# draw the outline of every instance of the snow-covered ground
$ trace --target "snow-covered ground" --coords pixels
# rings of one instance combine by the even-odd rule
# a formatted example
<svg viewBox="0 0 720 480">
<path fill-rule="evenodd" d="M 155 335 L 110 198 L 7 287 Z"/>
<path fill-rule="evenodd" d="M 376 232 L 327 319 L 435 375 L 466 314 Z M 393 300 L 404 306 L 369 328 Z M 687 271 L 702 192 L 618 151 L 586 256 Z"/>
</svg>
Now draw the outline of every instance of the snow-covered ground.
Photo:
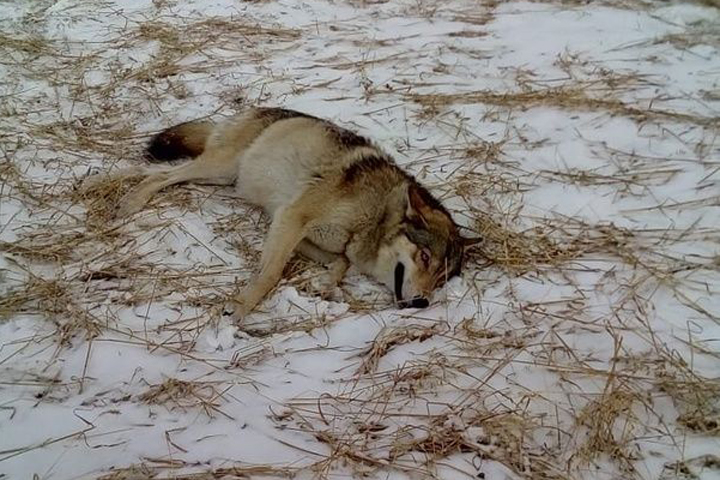
<svg viewBox="0 0 720 480">
<path fill-rule="evenodd" d="M 636 0 L 501 2 L 490 1 L 236 0 L 28 0 L 0 5 L 0 478 L 336 478 L 635 479 L 720 478 L 720 12 L 711 2 L 661 2 Z M 339 292 L 319 292 L 324 268 L 296 259 L 275 292 L 239 327 L 222 316 L 223 300 L 249 277 L 261 251 L 266 222 L 257 210 L 233 198 L 233 189 L 191 185 L 168 189 L 128 222 L 112 221 L 113 205 L 128 186 L 112 184 L 83 197 L 75 188 L 84 175 L 138 163 L 149 134 L 197 116 L 227 116 L 249 105 L 285 106 L 325 117 L 371 136 L 443 200 L 463 225 L 486 239 L 470 252 L 462 275 L 437 293 L 426 310 L 395 310 L 390 294 L 352 270 Z"/>
</svg>

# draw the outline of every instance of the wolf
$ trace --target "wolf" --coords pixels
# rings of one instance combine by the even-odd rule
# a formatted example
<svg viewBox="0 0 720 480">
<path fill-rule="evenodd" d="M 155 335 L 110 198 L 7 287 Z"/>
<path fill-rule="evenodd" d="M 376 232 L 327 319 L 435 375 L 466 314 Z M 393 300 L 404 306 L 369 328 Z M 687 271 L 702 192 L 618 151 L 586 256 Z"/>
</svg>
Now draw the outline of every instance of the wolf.
<svg viewBox="0 0 720 480">
<path fill-rule="evenodd" d="M 146 155 L 151 162 L 164 162 L 190 157 L 192 161 L 166 167 L 132 167 L 117 175 L 142 175 L 143 180 L 120 200 L 117 216 L 124 217 L 137 212 L 161 189 L 184 182 L 220 185 L 235 184 L 239 197 L 262 208 L 272 221 L 264 244 L 258 271 L 245 288 L 232 298 L 230 305 L 234 319 L 240 320 L 255 308 L 280 280 L 284 267 L 295 252 L 328 266 L 332 284 L 340 281 L 351 264 L 392 291 L 399 307 L 426 308 L 432 291 L 460 272 L 465 247 L 477 241 L 464 238 L 446 208 L 410 175 L 400 168 L 389 155 L 367 138 L 326 120 L 293 110 L 278 108 L 253 108 L 217 124 L 208 120 L 198 120 L 176 125 L 157 134 L 148 145 Z"/>
</svg>

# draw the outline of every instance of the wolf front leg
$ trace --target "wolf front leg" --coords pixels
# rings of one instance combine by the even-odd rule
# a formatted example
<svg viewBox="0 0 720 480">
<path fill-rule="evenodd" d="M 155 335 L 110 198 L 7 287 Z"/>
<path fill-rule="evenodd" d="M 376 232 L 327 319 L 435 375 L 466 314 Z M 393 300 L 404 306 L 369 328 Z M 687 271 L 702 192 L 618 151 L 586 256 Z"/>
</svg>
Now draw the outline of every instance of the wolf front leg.
<svg viewBox="0 0 720 480">
<path fill-rule="evenodd" d="M 307 233 L 311 213 L 304 206 L 304 202 L 297 202 L 291 206 L 279 209 L 274 216 L 266 239 L 261 258 L 259 273 L 253 278 L 245 289 L 232 298 L 233 320 L 240 321 L 253 309 L 277 283 L 280 279 L 285 266 L 290 259 L 294 250 Z"/>
<path fill-rule="evenodd" d="M 344 254 L 326 251 L 316 245 L 306 238 L 299 243 L 295 251 L 314 261 L 325 265 L 328 269 L 327 274 L 321 283 L 321 287 L 325 294 L 338 287 L 349 267 L 349 263 Z"/>
</svg>

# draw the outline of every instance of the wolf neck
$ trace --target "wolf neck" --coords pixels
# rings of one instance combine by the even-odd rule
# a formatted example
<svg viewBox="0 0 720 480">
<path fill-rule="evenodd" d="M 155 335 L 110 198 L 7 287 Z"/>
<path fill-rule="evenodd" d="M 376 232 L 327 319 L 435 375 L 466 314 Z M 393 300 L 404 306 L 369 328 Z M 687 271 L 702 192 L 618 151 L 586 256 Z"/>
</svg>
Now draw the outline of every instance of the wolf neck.
<svg viewBox="0 0 720 480">
<path fill-rule="evenodd" d="M 401 231 L 407 205 L 407 192 L 409 181 L 400 175 L 392 185 L 385 185 L 384 192 L 377 192 L 373 201 L 377 202 L 377 199 L 383 199 L 385 203 L 379 204 L 375 203 L 374 208 L 368 212 L 367 224 L 375 227 L 370 229 L 359 229 L 347 247 L 346 254 L 349 260 L 366 273 L 371 273 L 376 267 L 378 256 L 384 246 Z"/>
</svg>

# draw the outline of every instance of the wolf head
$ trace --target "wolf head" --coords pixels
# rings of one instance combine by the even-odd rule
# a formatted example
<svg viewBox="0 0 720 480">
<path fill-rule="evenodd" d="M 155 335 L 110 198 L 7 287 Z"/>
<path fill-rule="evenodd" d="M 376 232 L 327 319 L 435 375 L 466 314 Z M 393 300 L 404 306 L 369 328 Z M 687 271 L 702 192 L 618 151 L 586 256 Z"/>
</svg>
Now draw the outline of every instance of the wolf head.
<svg viewBox="0 0 720 480">
<path fill-rule="evenodd" d="M 408 186 L 406 195 L 403 203 L 404 211 L 398 226 L 393 229 L 393 234 L 386 237 L 380 246 L 374 276 L 394 292 L 398 304 L 402 307 L 425 308 L 429 303 L 427 298 L 433 290 L 443 285 L 447 280 L 460 272 L 464 251 L 467 245 L 478 242 L 463 238 L 448 212 L 427 190 L 412 181 Z"/>
</svg>

